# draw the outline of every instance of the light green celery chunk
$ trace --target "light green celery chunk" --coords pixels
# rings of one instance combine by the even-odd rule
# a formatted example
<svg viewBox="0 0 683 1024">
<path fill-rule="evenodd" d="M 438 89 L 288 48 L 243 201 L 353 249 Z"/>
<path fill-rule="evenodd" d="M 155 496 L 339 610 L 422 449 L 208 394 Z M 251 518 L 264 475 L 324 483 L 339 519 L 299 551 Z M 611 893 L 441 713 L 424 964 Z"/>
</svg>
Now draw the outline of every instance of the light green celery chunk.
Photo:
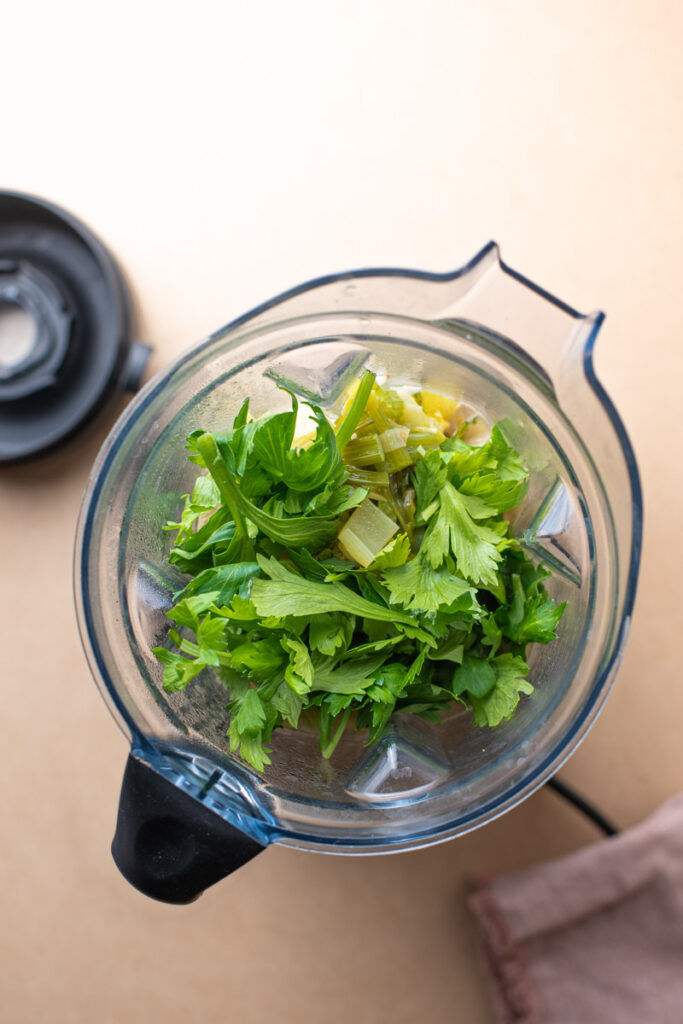
<svg viewBox="0 0 683 1024">
<path fill-rule="evenodd" d="M 361 378 L 358 388 L 348 409 L 337 426 L 336 436 L 338 451 L 342 452 L 350 440 L 364 414 L 365 407 L 375 382 L 375 375 L 367 369 Z"/>
<path fill-rule="evenodd" d="M 439 431 L 419 430 L 411 430 L 408 435 L 406 444 L 410 447 L 437 448 L 445 439 L 445 435 Z"/>
<path fill-rule="evenodd" d="M 385 466 L 388 473 L 392 474 L 406 468 L 412 464 L 412 458 L 410 453 L 406 447 L 402 447 L 394 450 L 385 452 Z"/>
<path fill-rule="evenodd" d="M 357 486 L 368 487 L 388 487 L 390 483 L 388 473 L 384 472 L 386 471 L 358 469 L 355 466 L 349 467 L 349 482 Z"/>
<path fill-rule="evenodd" d="M 351 516 L 338 535 L 338 542 L 349 558 L 366 568 L 370 564 L 398 530 L 398 524 L 385 515 L 371 500 L 366 499 Z"/>
<path fill-rule="evenodd" d="M 360 438 L 366 436 L 370 433 L 376 433 L 376 427 L 372 418 L 366 413 L 364 413 L 356 428 L 355 434 L 355 438 Z"/>
<path fill-rule="evenodd" d="M 384 453 L 391 452 L 405 448 L 410 432 L 407 427 L 395 427 L 380 433 L 379 438 Z"/>
<path fill-rule="evenodd" d="M 372 433 L 361 438 L 352 439 L 346 446 L 343 452 L 343 458 L 346 463 L 355 466 L 361 467 L 375 464 L 384 460 L 384 450 L 376 433 Z"/>
<path fill-rule="evenodd" d="M 388 389 L 377 388 L 376 391 L 377 402 L 390 420 L 399 421 L 403 413 L 404 403 L 396 391 Z"/>
</svg>

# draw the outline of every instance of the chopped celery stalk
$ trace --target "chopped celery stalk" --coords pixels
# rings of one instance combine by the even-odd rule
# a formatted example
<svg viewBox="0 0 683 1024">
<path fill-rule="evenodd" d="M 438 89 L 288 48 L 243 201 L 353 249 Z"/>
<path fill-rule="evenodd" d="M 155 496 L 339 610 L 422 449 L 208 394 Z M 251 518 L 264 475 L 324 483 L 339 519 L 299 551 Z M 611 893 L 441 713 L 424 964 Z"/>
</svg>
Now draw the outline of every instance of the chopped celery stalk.
<svg viewBox="0 0 683 1024">
<path fill-rule="evenodd" d="M 357 390 L 349 407 L 344 415 L 336 433 L 338 452 L 342 452 L 350 440 L 364 412 L 375 381 L 375 375 L 370 371 L 366 370 L 361 379 Z"/>
<path fill-rule="evenodd" d="M 402 469 L 409 467 L 412 463 L 411 456 L 406 447 L 394 450 L 385 453 L 385 466 L 388 473 L 392 474 L 397 472 Z"/>
<path fill-rule="evenodd" d="M 394 521 L 396 521 L 397 516 L 396 509 L 393 503 L 385 497 L 383 497 L 378 500 L 378 506 L 382 512 Z"/>
<path fill-rule="evenodd" d="M 387 472 L 383 471 L 362 469 L 358 469 L 354 466 L 350 466 L 348 480 L 356 486 L 366 486 L 389 487 L 389 477 Z"/>
<path fill-rule="evenodd" d="M 428 522 L 432 515 L 436 512 L 439 507 L 438 497 L 422 510 L 418 518 L 418 524 L 423 525 Z"/>
<path fill-rule="evenodd" d="M 366 411 L 373 421 L 378 432 L 382 432 L 390 429 L 396 425 L 387 415 L 384 409 L 377 400 L 376 390 L 373 390 L 367 401 Z"/>
<path fill-rule="evenodd" d="M 357 438 L 363 437 L 369 433 L 376 433 L 376 430 L 374 422 L 370 416 L 364 413 L 356 427 L 355 436 Z"/>
<path fill-rule="evenodd" d="M 364 466 L 382 462 L 384 458 L 384 451 L 379 437 L 375 432 L 360 438 L 352 439 L 346 446 L 342 454 L 345 462 L 354 466 Z"/>
<path fill-rule="evenodd" d="M 422 408 L 425 413 L 430 416 L 439 416 L 448 422 L 452 419 L 460 402 L 455 399 L 436 392 L 423 390 L 416 397 Z"/>
<path fill-rule="evenodd" d="M 379 435 L 379 440 L 384 453 L 393 452 L 405 448 L 409 435 L 409 430 L 405 427 L 395 427 L 385 431 Z"/>
<path fill-rule="evenodd" d="M 392 485 L 392 498 L 399 524 L 403 532 L 406 532 L 412 541 L 415 524 L 415 494 L 413 488 L 407 488 L 402 494 L 394 482 Z"/>
<path fill-rule="evenodd" d="M 341 530 L 337 539 L 344 553 L 363 567 L 369 566 L 374 559 L 398 530 L 398 525 L 367 498 L 353 513 Z"/>
<path fill-rule="evenodd" d="M 445 435 L 439 431 L 413 430 L 409 432 L 406 443 L 408 447 L 415 447 L 420 446 L 424 448 L 437 448 L 445 439 Z"/>
<path fill-rule="evenodd" d="M 403 401 L 396 391 L 389 389 L 376 388 L 376 392 L 377 402 L 388 418 L 396 422 L 400 421 L 403 411 Z"/>
</svg>

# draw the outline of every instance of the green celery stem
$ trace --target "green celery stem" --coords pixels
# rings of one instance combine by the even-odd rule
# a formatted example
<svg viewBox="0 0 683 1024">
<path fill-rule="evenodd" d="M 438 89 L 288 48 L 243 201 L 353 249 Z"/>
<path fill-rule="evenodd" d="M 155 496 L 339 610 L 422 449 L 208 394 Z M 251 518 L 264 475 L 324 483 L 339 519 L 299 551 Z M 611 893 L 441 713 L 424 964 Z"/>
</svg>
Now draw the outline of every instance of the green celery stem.
<svg viewBox="0 0 683 1024">
<path fill-rule="evenodd" d="M 362 416 L 375 381 L 375 375 L 370 371 L 366 370 L 362 377 L 352 403 L 337 432 L 336 437 L 338 450 L 341 454 L 352 436 Z"/>
<path fill-rule="evenodd" d="M 231 512 L 235 525 L 236 532 L 246 537 L 246 527 L 242 512 L 239 506 L 238 493 L 227 467 L 223 459 L 213 436 L 208 432 L 202 434 L 196 441 L 196 446 L 204 461 L 206 466 L 219 489 L 222 499 Z"/>
</svg>

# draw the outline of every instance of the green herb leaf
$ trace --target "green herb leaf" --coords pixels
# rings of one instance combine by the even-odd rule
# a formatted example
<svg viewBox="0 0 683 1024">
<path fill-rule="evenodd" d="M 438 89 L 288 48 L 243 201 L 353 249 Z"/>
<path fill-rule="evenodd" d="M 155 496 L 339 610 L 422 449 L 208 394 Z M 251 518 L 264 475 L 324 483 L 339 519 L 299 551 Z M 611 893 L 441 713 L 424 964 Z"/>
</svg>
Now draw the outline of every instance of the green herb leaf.
<svg viewBox="0 0 683 1024">
<path fill-rule="evenodd" d="M 163 680 L 163 686 L 167 693 L 172 693 L 183 690 L 191 680 L 206 666 L 201 662 L 188 660 L 162 647 L 154 647 L 152 651 L 160 663 L 164 665 Z"/>
<path fill-rule="evenodd" d="M 316 405 L 310 405 L 318 426 L 315 439 L 307 448 L 296 450 L 292 448 L 297 414 L 297 401 L 295 396 L 289 392 L 292 400 L 292 411 L 271 416 L 260 422 L 254 432 L 252 444 L 253 455 L 257 462 L 273 476 L 282 480 L 291 489 L 298 492 L 306 492 L 314 488 L 318 491 L 332 477 L 338 478 L 343 470 L 343 463 L 337 447 L 337 440 L 331 425 L 322 411 Z"/>
<path fill-rule="evenodd" d="M 280 670 L 287 660 L 287 656 L 282 647 L 277 637 L 269 636 L 259 640 L 254 640 L 237 645 L 229 652 L 229 663 L 234 669 L 247 674 L 256 681 L 264 681 Z"/>
<path fill-rule="evenodd" d="M 259 565 L 255 562 L 241 562 L 201 571 L 177 596 L 176 600 L 181 601 L 194 595 L 209 595 L 213 603 L 217 605 L 229 605 L 235 595 L 239 592 L 242 596 L 246 596 L 244 586 L 259 573 Z"/>
<path fill-rule="evenodd" d="M 444 458 L 441 450 L 431 450 L 422 459 L 417 462 L 413 469 L 413 480 L 415 489 L 417 512 L 422 513 L 438 495 L 447 480 L 448 466 L 448 460 Z"/>
<path fill-rule="evenodd" d="M 454 695 L 458 696 L 466 692 L 473 697 L 482 698 L 486 696 L 496 684 L 496 673 L 491 663 L 485 659 L 478 658 L 465 655 L 461 666 L 457 667 L 453 675 L 452 689 Z"/>
<path fill-rule="evenodd" d="M 199 656 L 204 663 L 208 665 L 218 666 L 221 662 L 221 656 L 227 652 L 227 645 L 225 633 L 225 620 L 208 615 L 200 622 L 196 633 Z"/>
<path fill-rule="evenodd" d="M 495 685 L 482 699 L 472 695 L 470 699 L 473 710 L 473 721 L 475 725 L 494 727 L 499 725 L 502 721 L 510 718 L 519 703 L 520 694 L 532 694 L 533 687 L 526 678 L 530 669 L 522 658 L 508 654 L 503 654 L 491 660 L 491 664 L 495 672 Z"/>
<path fill-rule="evenodd" d="M 503 480 L 494 472 L 487 472 L 471 476 L 462 481 L 459 487 L 461 493 L 482 499 L 490 509 L 498 513 L 510 510 L 520 504 L 526 493 L 528 486 L 528 480 Z"/>
<path fill-rule="evenodd" d="M 517 644 L 537 643 L 546 644 L 557 638 L 556 628 L 565 608 L 565 603 L 556 606 L 553 601 L 539 594 L 525 604 L 521 620 L 503 627 L 503 631 L 508 638 Z"/>
<path fill-rule="evenodd" d="M 500 537 L 492 530 L 474 521 L 482 516 L 483 503 L 479 499 L 460 494 L 450 483 L 446 483 L 439 493 L 439 512 L 432 520 L 419 550 L 436 570 L 450 553 L 454 555 L 457 568 L 462 575 L 477 585 L 496 584 L 498 565 L 502 559 L 496 547 Z"/>
<path fill-rule="evenodd" d="M 503 638 L 502 631 L 496 622 L 495 617 L 491 614 L 483 618 L 481 622 L 482 634 L 482 643 L 490 647 L 490 657 L 494 656 L 497 652 L 502 642 Z"/>
<path fill-rule="evenodd" d="M 315 668 L 313 686 L 314 690 L 330 693 L 345 694 L 359 694 L 374 682 L 374 674 L 386 658 L 386 654 L 381 654 L 369 659 L 350 662 L 335 666 L 334 661 L 327 662 Z"/>
<path fill-rule="evenodd" d="M 250 688 L 246 692 L 239 705 L 236 717 L 236 727 L 241 735 L 254 736 L 260 733 L 266 718 L 264 707 L 257 691 Z"/>
<path fill-rule="evenodd" d="M 446 565 L 434 569 L 420 554 L 402 566 L 385 570 L 383 580 L 389 591 L 392 603 L 402 605 L 406 610 L 435 611 L 442 605 L 450 605 L 464 595 L 473 595 L 473 590 L 470 584 L 454 575 Z"/>
<path fill-rule="evenodd" d="M 411 552 L 411 547 L 409 539 L 405 533 L 400 533 L 389 542 L 377 555 L 368 568 L 372 571 L 378 571 L 403 565 L 410 558 Z"/>
<path fill-rule="evenodd" d="M 295 637 L 286 636 L 281 639 L 282 648 L 288 655 L 289 661 L 284 673 L 285 681 L 298 696 L 305 696 L 313 685 L 314 672 L 308 648 L 304 643 Z"/>
<path fill-rule="evenodd" d="M 284 720 L 290 724 L 293 728 L 297 727 L 300 715 L 304 705 L 304 697 L 297 695 L 287 683 L 282 683 L 275 692 L 271 700 L 272 706 L 277 710 Z"/>
<path fill-rule="evenodd" d="M 259 615 L 312 615 L 338 611 L 345 612 L 362 617 L 391 622 L 412 622 L 410 617 L 367 600 L 339 582 L 321 583 L 304 579 L 293 573 L 275 559 L 265 559 L 259 556 L 257 561 L 270 580 L 255 579 L 252 585 L 251 600 Z"/>
<path fill-rule="evenodd" d="M 328 656 L 333 656 L 346 650 L 350 643 L 355 624 L 355 617 L 339 612 L 332 612 L 313 616 L 310 621 L 309 632 L 309 644 L 312 649 Z"/>
</svg>

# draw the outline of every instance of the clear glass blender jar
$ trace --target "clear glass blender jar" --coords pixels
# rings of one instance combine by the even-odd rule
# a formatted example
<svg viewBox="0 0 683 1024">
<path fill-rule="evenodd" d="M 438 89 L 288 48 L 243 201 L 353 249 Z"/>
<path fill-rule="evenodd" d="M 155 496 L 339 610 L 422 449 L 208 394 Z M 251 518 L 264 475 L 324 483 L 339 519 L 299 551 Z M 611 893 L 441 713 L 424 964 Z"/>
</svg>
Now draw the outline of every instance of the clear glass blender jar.
<svg viewBox="0 0 683 1024">
<path fill-rule="evenodd" d="M 620 419 L 593 372 L 592 353 L 603 315 L 582 316 L 503 264 L 493 242 L 460 271 L 443 275 L 374 269 L 324 278 L 284 294 L 222 329 L 169 365 L 147 385 L 116 424 L 98 457 L 84 499 L 76 546 L 75 585 L 80 629 L 91 669 L 110 708 L 132 743 L 113 855 L 132 884 L 158 898 L 183 903 L 271 842 L 327 852 L 376 853 L 421 847 L 477 828 L 519 803 L 552 775 L 583 738 L 603 705 L 623 654 L 635 593 L 640 553 L 642 502 L 635 458 Z M 168 695 L 161 686 L 162 669 L 150 650 L 164 640 L 170 625 L 164 614 L 185 579 L 166 563 L 172 536 L 161 527 L 177 516 L 197 471 L 185 458 L 184 439 L 198 427 L 212 431 L 228 426 L 246 395 L 255 416 L 289 407 L 279 384 L 328 407 L 366 366 L 398 383 L 460 395 L 490 423 L 504 421 L 506 433 L 531 470 L 531 488 L 512 525 L 530 554 L 550 570 L 547 588 L 555 600 L 568 602 L 556 643 L 534 649 L 529 662 L 535 688 L 510 721 L 491 731 L 472 727 L 468 711 L 455 709 L 440 725 L 397 715 L 379 744 L 368 749 L 363 734 L 348 731 L 329 762 L 320 757 L 316 733 L 282 728 L 272 735 L 272 764 L 262 776 L 228 751 L 226 689 L 207 669 L 182 692 Z"/>
</svg>

